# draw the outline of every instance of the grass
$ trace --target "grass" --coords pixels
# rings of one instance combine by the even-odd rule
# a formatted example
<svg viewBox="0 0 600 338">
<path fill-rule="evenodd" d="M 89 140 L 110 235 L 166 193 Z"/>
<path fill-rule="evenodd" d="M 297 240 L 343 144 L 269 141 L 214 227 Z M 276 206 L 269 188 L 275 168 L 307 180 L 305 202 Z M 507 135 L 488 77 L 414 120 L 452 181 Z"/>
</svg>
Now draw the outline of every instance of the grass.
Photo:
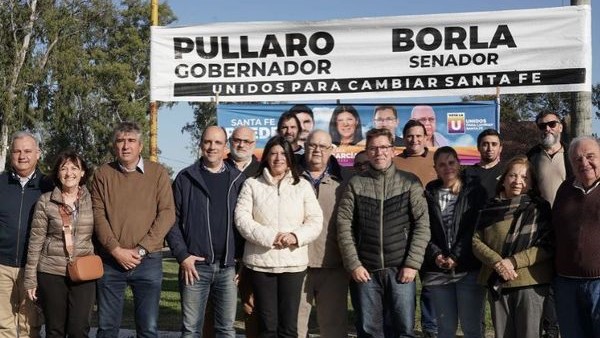
<svg viewBox="0 0 600 338">
<path fill-rule="evenodd" d="M 181 320 L 180 297 L 178 289 L 178 274 L 179 264 L 172 258 L 165 258 L 163 261 L 163 279 L 160 305 L 159 328 L 162 331 L 179 331 Z M 121 328 L 134 329 L 135 327 L 133 309 L 133 300 L 131 290 L 127 289 L 125 297 L 125 303 Z M 348 332 L 355 332 L 353 325 L 355 316 L 354 311 L 348 298 L 348 313 L 347 311 L 349 325 Z M 486 327 L 488 335 L 492 331 L 492 327 L 489 308 L 486 302 Z M 243 328 L 242 311 L 238 303 L 237 319 L 236 328 Z M 417 302 L 417 310 L 416 327 L 420 331 L 420 319 L 419 302 Z M 311 323 L 316 323 L 315 315 L 316 311 L 312 311 L 311 317 Z M 420 293 L 420 282 L 417 287 L 419 295 Z M 315 330 L 310 330 L 311 334 Z"/>
</svg>

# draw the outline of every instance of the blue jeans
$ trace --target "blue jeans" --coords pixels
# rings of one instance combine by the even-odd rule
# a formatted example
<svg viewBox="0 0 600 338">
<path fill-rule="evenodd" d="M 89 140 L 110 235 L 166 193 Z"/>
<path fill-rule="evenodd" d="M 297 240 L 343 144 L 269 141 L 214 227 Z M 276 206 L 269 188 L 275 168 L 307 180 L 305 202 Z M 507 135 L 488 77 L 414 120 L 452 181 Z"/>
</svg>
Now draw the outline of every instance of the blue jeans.
<svg viewBox="0 0 600 338">
<path fill-rule="evenodd" d="M 590 279 L 582 279 L 557 276 L 554 281 L 555 302 L 561 337 L 565 338 L 588 337 L 600 337 L 600 278 Z"/>
<path fill-rule="evenodd" d="M 125 289 L 129 285 L 132 290 L 134 302 L 134 312 L 137 338 L 158 338 L 158 320 L 160 296 L 163 275 L 162 266 L 162 254 L 158 252 L 147 255 L 137 267 L 131 270 L 125 270 L 111 257 L 103 257 L 104 274 L 102 278 L 98 280 L 97 287 L 98 313 L 98 338 L 112 338 L 117 337 L 121 323 Z"/>
<path fill-rule="evenodd" d="M 396 277 L 398 272 L 398 268 L 388 268 L 370 273 L 371 280 L 366 283 L 351 282 L 351 292 L 352 302 L 357 316 L 356 323 L 358 338 L 369 337 L 390 337 L 390 333 L 392 333 L 391 337 L 414 337 L 414 327 L 416 300 L 416 286 L 415 282 L 404 284 L 398 282 Z M 392 320 L 389 324 L 393 327 L 393 331 L 384 334 L 384 318 Z"/>
<path fill-rule="evenodd" d="M 182 333 L 181 337 L 201 337 L 202 330 L 204 323 L 206 305 L 210 295 L 214 311 L 214 323 L 215 337 L 235 337 L 235 333 L 234 324 L 236 312 L 237 298 L 237 289 L 235 283 L 235 267 L 222 267 L 218 264 L 196 264 L 196 269 L 200 278 L 191 285 L 186 285 L 181 275 L 179 279 L 180 286 L 182 314 L 183 318 L 182 327 Z"/>
<path fill-rule="evenodd" d="M 459 320 L 465 338 L 482 338 L 482 325 L 483 313 L 485 305 L 485 289 L 477 283 L 478 271 L 473 271 L 457 282 L 444 285 L 429 286 L 437 317 L 438 331 L 438 338 L 455 338 Z"/>
</svg>

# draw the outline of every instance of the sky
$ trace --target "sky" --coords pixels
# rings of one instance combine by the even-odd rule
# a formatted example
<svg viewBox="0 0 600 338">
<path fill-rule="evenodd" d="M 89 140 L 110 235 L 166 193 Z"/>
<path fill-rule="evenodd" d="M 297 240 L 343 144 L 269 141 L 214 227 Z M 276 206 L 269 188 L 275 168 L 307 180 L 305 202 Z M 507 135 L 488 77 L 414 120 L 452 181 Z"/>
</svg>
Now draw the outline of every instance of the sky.
<svg viewBox="0 0 600 338">
<path fill-rule="evenodd" d="M 413 15 L 489 11 L 569 6 L 570 0 L 504 0 L 500 1 L 490 0 L 427 0 L 423 1 L 379 0 L 362 1 L 358 0 L 305 0 L 301 1 L 279 0 L 256 0 L 252 1 L 232 0 L 205 1 L 201 0 L 160 0 L 169 4 L 178 20 L 170 26 L 186 26 L 219 22 L 276 21 L 291 21 L 340 19 L 366 17 Z M 179 103 L 171 108 L 160 108 L 158 118 L 158 146 L 160 150 L 159 161 L 171 167 L 175 174 L 195 161 L 197 150 L 188 133 L 182 134 L 181 129 L 186 123 L 194 121 L 192 109 L 187 103 Z M 594 84 L 600 82 L 600 36 L 593 32 L 600 32 L 600 4 L 592 7 L 592 56 L 592 80 Z M 433 97 L 402 100 L 391 97 L 396 102 L 441 102 L 458 101 L 458 97 L 437 98 Z M 600 120 L 593 118 L 593 131 L 600 135 Z"/>
</svg>

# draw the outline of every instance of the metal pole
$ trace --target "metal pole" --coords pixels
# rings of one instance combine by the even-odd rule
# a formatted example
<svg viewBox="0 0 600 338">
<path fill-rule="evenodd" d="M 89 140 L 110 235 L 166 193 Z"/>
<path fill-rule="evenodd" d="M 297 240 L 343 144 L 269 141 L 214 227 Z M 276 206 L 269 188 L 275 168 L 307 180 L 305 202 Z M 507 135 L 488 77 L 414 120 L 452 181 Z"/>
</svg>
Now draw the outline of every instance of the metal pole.
<svg viewBox="0 0 600 338">
<path fill-rule="evenodd" d="M 158 125 L 158 107 L 156 101 L 151 101 L 149 109 L 150 117 L 150 160 L 154 162 L 158 161 L 157 133 Z M 158 0 L 151 0 L 151 26 L 158 26 Z"/>
<path fill-rule="evenodd" d="M 591 135 L 592 131 L 592 115 L 591 92 L 591 87 L 589 91 L 581 92 L 575 92 L 571 93 L 571 98 L 572 108 L 571 117 L 570 134 L 571 138 L 587 135 Z M 591 0 L 571 0 L 571 6 L 586 5 L 591 5 Z"/>
<path fill-rule="evenodd" d="M 500 100 L 500 87 L 496 87 L 496 93 L 495 97 L 496 105 L 496 118 L 497 130 L 500 134 L 501 130 L 500 115 L 501 111 Z"/>
</svg>

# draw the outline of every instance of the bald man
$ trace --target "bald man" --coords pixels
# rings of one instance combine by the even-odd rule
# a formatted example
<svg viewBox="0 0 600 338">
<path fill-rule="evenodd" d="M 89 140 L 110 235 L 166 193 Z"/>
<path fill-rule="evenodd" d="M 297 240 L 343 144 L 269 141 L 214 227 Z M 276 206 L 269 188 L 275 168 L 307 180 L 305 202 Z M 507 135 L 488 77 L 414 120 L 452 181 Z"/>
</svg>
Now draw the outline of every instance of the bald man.
<svg viewBox="0 0 600 338">
<path fill-rule="evenodd" d="M 308 246 L 309 261 L 307 272 L 302 290 L 300 306 L 298 317 L 298 337 L 306 337 L 312 305 L 316 305 L 317 319 L 322 337 L 347 337 L 347 303 L 348 277 L 344 269 L 337 241 L 337 225 L 334 215 L 342 190 L 342 177 L 339 165 L 332 162 L 336 160 L 332 156 L 333 146 L 330 134 L 326 131 L 317 129 L 308 134 L 304 147 L 305 151 L 302 161 L 302 177 L 311 183 L 313 187 L 323 213 L 323 225 L 322 230 L 318 238 Z"/>
<path fill-rule="evenodd" d="M 420 122 L 425 126 L 426 132 L 425 147 L 438 147 L 451 145 L 450 144 L 449 140 L 445 138 L 442 134 L 436 131 L 436 115 L 432 107 L 427 105 L 420 105 L 413 107 L 411 114 L 411 119 L 416 120 Z"/>
<path fill-rule="evenodd" d="M 254 154 L 256 143 L 256 132 L 252 129 L 245 126 L 235 128 L 229 140 L 230 150 L 226 162 L 234 166 L 248 177 L 253 177 L 258 174 L 259 162 Z"/>
<path fill-rule="evenodd" d="M 237 289 L 235 283 L 235 258 L 242 256 L 242 249 L 236 245 L 236 229 L 232 222 L 238 195 L 246 176 L 236 168 L 225 164 L 224 159 L 226 151 L 227 136 L 223 127 L 211 126 L 204 130 L 201 139 L 202 156 L 199 161 L 181 171 L 177 176 L 173 184 L 176 209 L 176 222 L 166 238 L 170 247 L 181 267 L 180 287 L 183 320 L 182 325 L 182 337 L 199 337 L 204 323 L 205 310 L 209 294 L 213 300 L 214 312 L 214 330 L 217 337 L 235 337 L 234 325 L 237 302 Z"/>
<path fill-rule="evenodd" d="M 584 136 L 573 139 L 567 153 L 575 176 L 568 179 L 561 184 L 557 191 L 552 210 L 552 222 L 556 240 L 555 264 L 557 276 L 554 283 L 556 310 L 561 336 L 566 338 L 573 337 L 600 337 L 600 254 L 600 226 L 600 158 L 600 145 L 594 137 Z"/>
</svg>

